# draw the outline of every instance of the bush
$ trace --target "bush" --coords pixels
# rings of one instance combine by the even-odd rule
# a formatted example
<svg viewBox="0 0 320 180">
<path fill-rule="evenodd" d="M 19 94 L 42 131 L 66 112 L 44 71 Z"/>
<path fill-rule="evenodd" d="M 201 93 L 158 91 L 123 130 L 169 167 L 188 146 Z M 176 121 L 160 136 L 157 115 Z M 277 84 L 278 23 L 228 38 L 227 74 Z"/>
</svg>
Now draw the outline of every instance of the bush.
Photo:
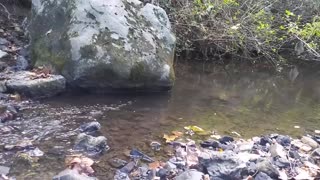
<svg viewBox="0 0 320 180">
<path fill-rule="evenodd" d="M 320 51 L 320 0 L 215 0 L 161 0 L 160 5 L 166 9 L 174 25 L 177 37 L 177 52 L 181 54 L 183 52 L 191 52 L 199 54 L 206 59 L 219 59 L 227 55 L 249 60 L 254 63 L 263 60 L 269 60 L 272 64 L 277 65 L 288 63 L 289 57 L 296 56 L 316 60 L 320 60 L 319 49 Z"/>
</svg>

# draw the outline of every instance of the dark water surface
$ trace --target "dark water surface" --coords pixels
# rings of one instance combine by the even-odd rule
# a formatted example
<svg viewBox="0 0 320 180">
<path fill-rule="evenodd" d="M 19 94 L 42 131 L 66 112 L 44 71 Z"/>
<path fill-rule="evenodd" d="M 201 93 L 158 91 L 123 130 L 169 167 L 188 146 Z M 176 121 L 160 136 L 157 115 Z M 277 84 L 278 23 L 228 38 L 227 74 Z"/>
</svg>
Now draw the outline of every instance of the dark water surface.
<svg viewBox="0 0 320 180">
<path fill-rule="evenodd" d="M 159 158 L 160 154 L 154 154 L 148 145 L 153 139 L 165 144 L 160 137 L 164 134 L 176 129 L 182 131 L 184 126 L 191 125 L 197 125 L 206 130 L 216 131 L 220 134 L 230 134 L 234 130 L 246 138 L 268 133 L 279 133 L 297 136 L 316 129 L 320 129 L 320 84 L 316 75 L 306 75 L 300 74 L 293 82 L 286 77 L 261 71 L 253 71 L 249 68 L 230 68 L 226 71 L 221 67 L 205 64 L 185 64 L 177 67 L 177 81 L 171 92 L 159 94 L 145 94 L 87 95 L 67 94 L 42 101 L 24 109 L 22 119 L 10 123 L 19 129 L 12 134 L 1 137 L 2 141 L 0 145 L 16 141 L 25 138 L 30 139 L 46 154 L 31 168 L 26 168 L 15 161 L 12 165 L 13 169 L 12 174 L 19 179 L 51 179 L 53 175 L 64 169 L 64 157 L 71 149 L 77 132 L 73 131 L 83 123 L 96 120 L 102 124 L 101 134 L 108 138 L 108 143 L 111 149 L 101 157 L 94 168 L 97 172 L 98 179 L 112 179 L 114 170 L 108 164 L 108 160 L 114 157 L 125 158 L 125 152 L 134 147 L 141 149 L 151 155 Z M 0 151 L 0 164 L 11 165 L 14 154 Z M 293 126 L 301 126 L 298 130 Z"/>
</svg>

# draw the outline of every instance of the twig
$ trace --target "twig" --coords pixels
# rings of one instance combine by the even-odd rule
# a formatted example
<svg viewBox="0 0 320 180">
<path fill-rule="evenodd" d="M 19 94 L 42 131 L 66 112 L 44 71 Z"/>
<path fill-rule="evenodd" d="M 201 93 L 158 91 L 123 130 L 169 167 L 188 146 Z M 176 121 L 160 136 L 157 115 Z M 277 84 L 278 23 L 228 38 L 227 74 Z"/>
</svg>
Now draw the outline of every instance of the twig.
<svg viewBox="0 0 320 180">
<path fill-rule="evenodd" d="M 293 35 L 304 44 L 306 45 L 309 50 L 311 50 L 313 55 L 319 58 L 320 56 L 320 54 L 315 50 L 307 43 L 299 37 L 297 35 Z"/>
<path fill-rule="evenodd" d="M 11 15 L 5 6 L 1 3 L 0 2 L 0 7 L 1 5 L 7 14 L 7 17 L 10 21 L 11 17 L 10 19 Z"/>
</svg>

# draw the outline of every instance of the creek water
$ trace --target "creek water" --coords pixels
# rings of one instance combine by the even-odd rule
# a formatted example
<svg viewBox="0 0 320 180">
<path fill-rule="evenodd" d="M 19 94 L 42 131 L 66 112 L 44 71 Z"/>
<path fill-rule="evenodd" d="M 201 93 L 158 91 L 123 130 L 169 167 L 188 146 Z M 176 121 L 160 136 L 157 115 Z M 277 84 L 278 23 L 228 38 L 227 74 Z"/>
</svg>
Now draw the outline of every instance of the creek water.
<svg viewBox="0 0 320 180">
<path fill-rule="evenodd" d="M 18 141 L 22 139 L 29 139 L 46 154 L 31 167 L 13 159 L 16 153 L 0 150 L 0 164 L 11 166 L 11 174 L 20 179 L 50 179 L 57 173 L 65 168 L 64 163 L 65 155 L 69 153 L 74 144 L 74 140 L 78 132 L 76 130 L 81 124 L 96 120 L 102 125 L 100 134 L 108 138 L 108 144 L 111 149 L 100 157 L 94 168 L 99 179 L 112 179 L 114 170 L 107 162 L 114 157 L 126 159 L 125 152 L 133 148 L 137 148 L 158 159 L 166 157 L 162 152 L 156 153 L 152 151 L 149 145 L 151 141 L 158 141 L 165 144 L 162 138 L 163 133 L 169 133 L 173 130 L 183 131 L 183 126 L 196 125 L 208 131 L 215 131 L 223 135 L 229 134 L 235 136 L 232 132 L 234 131 L 240 134 L 245 138 L 270 133 L 279 133 L 297 136 L 320 128 L 320 85 L 315 74 L 303 75 L 300 73 L 294 82 L 285 76 L 249 68 L 232 68 L 224 69 L 219 66 L 201 63 L 183 64 L 179 63 L 176 68 L 177 80 L 171 92 L 151 94 L 139 93 L 103 95 L 67 94 L 37 102 L 27 103 L 22 110 L 22 116 L 17 120 L 7 123 L 15 129 L 11 134 L 1 135 L 0 146 Z M 295 129 L 294 126 L 301 126 Z"/>
</svg>

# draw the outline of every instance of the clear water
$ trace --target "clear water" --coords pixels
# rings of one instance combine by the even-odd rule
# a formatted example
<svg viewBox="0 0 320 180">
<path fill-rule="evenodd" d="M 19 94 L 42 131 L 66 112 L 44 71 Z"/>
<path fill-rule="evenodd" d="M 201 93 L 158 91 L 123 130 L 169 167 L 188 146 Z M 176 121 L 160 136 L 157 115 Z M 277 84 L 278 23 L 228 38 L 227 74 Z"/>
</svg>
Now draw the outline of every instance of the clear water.
<svg viewBox="0 0 320 180">
<path fill-rule="evenodd" d="M 126 159 L 125 152 L 135 147 L 141 149 L 150 155 L 159 158 L 164 158 L 162 153 L 156 154 L 149 148 L 149 143 L 154 140 L 164 143 L 161 138 L 163 134 L 175 130 L 182 130 L 185 125 L 197 125 L 207 130 L 214 130 L 221 134 L 230 134 L 233 130 L 245 137 L 257 136 L 268 133 L 280 133 L 298 136 L 316 129 L 320 129 L 320 85 L 315 74 L 304 75 L 302 72 L 293 83 L 284 75 L 278 75 L 261 71 L 254 71 L 249 68 L 230 68 L 226 70 L 218 66 L 207 64 L 178 64 L 177 69 L 177 81 L 171 92 L 159 94 L 129 94 L 97 95 L 67 94 L 27 105 L 20 120 L 9 122 L 9 124 L 16 127 L 12 134 L 0 137 L 2 139 L 0 145 L 11 143 L 24 138 L 32 139 L 37 146 L 46 153 L 33 167 L 27 167 L 12 161 L 14 156 L 11 152 L 0 151 L 0 164 L 12 165 L 12 174 L 19 179 L 51 179 L 53 175 L 64 169 L 64 157 L 71 149 L 77 132 L 73 131 L 81 124 L 96 119 L 102 124 L 101 134 L 107 137 L 111 149 L 97 160 L 99 161 L 94 168 L 99 179 L 112 179 L 114 170 L 109 165 L 107 161 L 114 157 Z M 102 111 L 102 115 L 96 115 L 98 111 Z M 293 128 L 300 125 L 300 129 Z"/>
</svg>

